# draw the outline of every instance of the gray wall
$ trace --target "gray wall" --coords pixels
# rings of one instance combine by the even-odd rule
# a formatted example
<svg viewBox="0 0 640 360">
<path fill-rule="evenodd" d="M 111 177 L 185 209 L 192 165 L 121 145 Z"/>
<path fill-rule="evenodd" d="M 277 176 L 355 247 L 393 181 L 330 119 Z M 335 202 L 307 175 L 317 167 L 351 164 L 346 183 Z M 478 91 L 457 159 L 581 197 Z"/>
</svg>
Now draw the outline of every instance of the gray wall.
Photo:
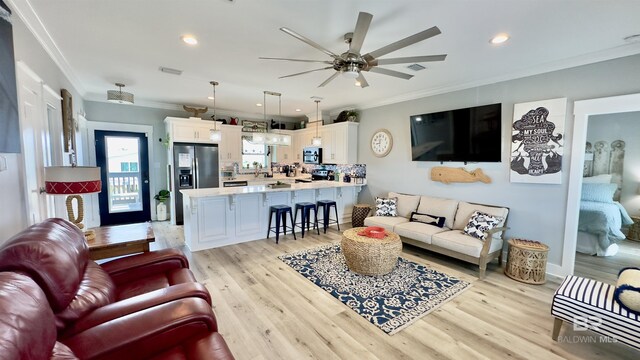
<svg viewBox="0 0 640 360">
<path fill-rule="evenodd" d="M 623 175 L 623 181 L 620 202 L 631 215 L 640 215 L 640 194 L 637 193 L 640 188 L 640 112 L 628 112 L 630 113 L 609 114 L 589 117 L 587 132 L 587 140 L 593 143 L 601 140 L 608 141 L 610 145 L 614 140 L 622 140 L 626 142 Z"/>
<path fill-rule="evenodd" d="M 360 195 L 361 202 L 373 203 L 374 196 L 380 196 L 392 191 L 452 198 L 473 202 L 506 206 L 510 208 L 507 237 L 519 237 L 541 241 L 550 246 L 549 263 L 561 265 L 569 169 L 574 101 L 640 92 L 640 55 L 629 57 L 468 89 L 360 111 L 358 162 L 367 164 L 367 186 Z M 430 168 L 441 163 L 429 162 L 411 162 L 410 151 L 409 115 L 419 114 L 491 103 L 502 103 L 502 162 L 469 164 L 466 169 L 482 168 L 492 179 L 492 184 L 474 183 L 466 184 L 456 183 L 447 185 L 430 180 Z M 514 103 L 568 97 L 564 148 L 562 185 L 542 185 L 509 183 L 509 163 L 511 130 Z M 386 128 L 392 133 L 394 145 L 389 155 L 383 158 L 377 158 L 372 154 L 369 144 L 372 135 L 378 128 Z M 445 166 L 462 167 L 464 163 L 446 163 Z"/>
</svg>

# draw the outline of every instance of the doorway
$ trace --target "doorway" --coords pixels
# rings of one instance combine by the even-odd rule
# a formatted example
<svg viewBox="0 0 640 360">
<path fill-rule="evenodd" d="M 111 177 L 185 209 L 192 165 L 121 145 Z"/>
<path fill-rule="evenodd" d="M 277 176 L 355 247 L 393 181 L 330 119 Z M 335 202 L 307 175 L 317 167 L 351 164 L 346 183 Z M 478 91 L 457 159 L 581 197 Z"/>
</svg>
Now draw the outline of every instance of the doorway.
<svg viewBox="0 0 640 360">
<path fill-rule="evenodd" d="M 150 203 L 148 141 L 145 133 L 95 130 L 95 141 L 96 163 L 101 169 L 102 191 L 98 194 L 100 226 L 145 222 L 151 220 Z"/>
</svg>

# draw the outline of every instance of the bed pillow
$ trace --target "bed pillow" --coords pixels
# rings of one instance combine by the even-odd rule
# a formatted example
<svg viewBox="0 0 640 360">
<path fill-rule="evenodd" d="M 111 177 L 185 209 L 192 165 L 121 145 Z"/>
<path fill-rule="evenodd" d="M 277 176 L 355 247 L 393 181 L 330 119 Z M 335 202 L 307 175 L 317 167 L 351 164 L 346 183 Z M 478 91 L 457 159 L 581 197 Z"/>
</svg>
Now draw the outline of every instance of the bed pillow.
<svg viewBox="0 0 640 360">
<path fill-rule="evenodd" d="M 583 183 L 602 183 L 606 184 L 611 183 L 612 178 L 612 174 L 600 174 L 602 175 L 598 175 L 589 177 L 584 177 L 583 179 Z"/>
<path fill-rule="evenodd" d="M 463 230 L 464 235 L 465 234 L 484 241 L 486 237 L 485 231 L 493 229 L 497 225 L 503 220 L 503 218 L 495 216 L 490 215 L 479 211 L 475 211 L 472 215 L 467 224 Z"/>
<path fill-rule="evenodd" d="M 410 219 L 411 222 L 418 222 L 422 223 L 436 226 L 442 228 L 444 225 L 445 221 L 445 217 L 437 216 L 426 214 L 416 212 L 412 212 Z"/>
<path fill-rule="evenodd" d="M 586 201 L 591 201 L 607 203 L 613 203 L 613 196 L 617 188 L 617 184 L 591 183 L 587 183 L 582 185 L 581 200 Z"/>
<path fill-rule="evenodd" d="M 393 217 L 397 216 L 397 198 L 384 198 L 376 197 L 376 211 L 375 216 L 393 216 Z"/>
<path fill-rule="evenodd" d="M 620 271 L 614 294 L 614 299 L 619 303 L 621 307 L 631 312 L 640 313 L 640 268 L 634 267 L 627 267 L 629 268 L 624 268 Z"/>
</svg>

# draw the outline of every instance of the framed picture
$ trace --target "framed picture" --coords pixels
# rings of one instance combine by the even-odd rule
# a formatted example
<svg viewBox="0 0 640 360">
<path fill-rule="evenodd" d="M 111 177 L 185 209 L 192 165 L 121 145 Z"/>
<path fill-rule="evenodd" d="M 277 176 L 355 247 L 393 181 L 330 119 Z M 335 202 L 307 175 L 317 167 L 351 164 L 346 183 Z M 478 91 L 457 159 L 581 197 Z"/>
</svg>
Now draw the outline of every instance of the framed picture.
<svg viewBox="0 0 640 360">
<path fill-rule="evenodd" d="M 68 90 L 64 89 L 61 89 L 62 105 L 62 111 L 63 133 L 63 140 L 64 152 L 69 152 L 72 148 L 71 140 L 74 135 L 73 112 L 72 101 L 72 97 Z"/>
<path fill-rule="evenodd" d="M 511 182 L 524 183 L 561 184 L 562 161 L 564 144 L 564 126 L 566 114 L 566 98 L 560 98 L 547 100 L 516 104 L 514 106 L 514 111 L 512 129 L 512 141 L 510 171 Z"/>
</svg>

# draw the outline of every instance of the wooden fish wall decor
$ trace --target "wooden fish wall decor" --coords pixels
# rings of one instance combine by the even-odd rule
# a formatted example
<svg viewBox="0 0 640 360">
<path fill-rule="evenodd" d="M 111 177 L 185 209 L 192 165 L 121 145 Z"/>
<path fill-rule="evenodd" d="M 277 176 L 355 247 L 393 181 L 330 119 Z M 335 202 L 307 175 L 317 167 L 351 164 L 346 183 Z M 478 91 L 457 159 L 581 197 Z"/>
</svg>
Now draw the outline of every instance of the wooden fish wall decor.
<svg viewBox="0 0 640 360">
<path fill-rule="evenodd" d="M 482 169 L 479 168 L 472 171 L 469 171 L 463 168 L 454 168 L 438 166 L 431 169 L 431 180 L 441 182 L 445 184 L 449 184 L 454 182 L 465 183 L 477 182 L 478 181 L 485 183 L 491 183 L 491 178 L 483 173 Z"/>
</svg>

